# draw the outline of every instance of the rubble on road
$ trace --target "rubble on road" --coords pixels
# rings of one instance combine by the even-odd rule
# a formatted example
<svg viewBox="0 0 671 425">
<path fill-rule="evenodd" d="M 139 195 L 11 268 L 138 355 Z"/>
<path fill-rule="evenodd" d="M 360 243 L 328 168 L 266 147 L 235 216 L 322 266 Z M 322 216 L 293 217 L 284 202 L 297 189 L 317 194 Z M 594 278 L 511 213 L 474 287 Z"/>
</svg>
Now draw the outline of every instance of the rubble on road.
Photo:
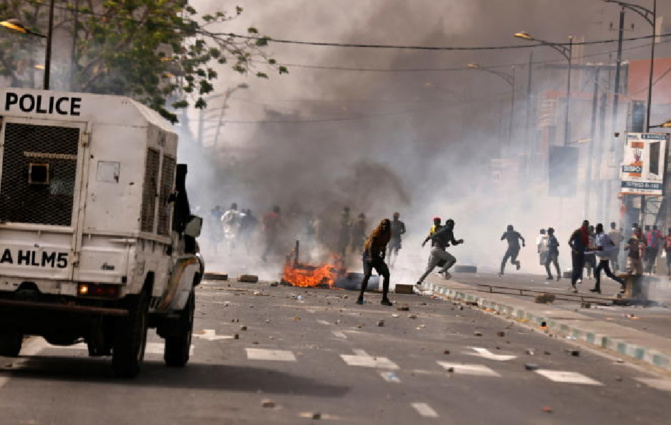
<svg viewBox="0 0 671 425">
<path fill-rule="evenodd" d="M 535 296 L 535 302 L 541 304 L 550 304 L 554 302 L 556 298 L 555 295 L 548 293 L 543 293 L 545 294 L 540 294 Z"/>
<path fill-rule="evenodd" d="M 276 403 L 272 400 L 268 399 L 263 399 L 261 402 L 261 406 L 265 408 L 272 408 L 276 407 Z"/>
<path fill-rule="evenodd" d="M 408 294 L 412 295 L 414 292 L 414 287 L 413 285 L 403 284 L 396 284 L 395 287 L 394 292 L 398 294 Z"/>
<path fill-rule="evenodd" d="M 505 337 L 505 332 L 503 331 L 499 331 L 498 333 L 497 331 L 497 336 L 501 337 Z"/>
<path fill-rule="evenodd" d="M 408 311 L 410 310 L 409 306 L 405 305 L 397 307 L 397 310 L 400 311 Z"/>
<path fill-rule="evenodd" d="M 238 279 L 239 282 L 250 283 L 258 283 L 259 279 L 257 275 L 252 275 L 242 274 L 244 275 L 240 275 Z"/>
<path fill-rule="evenodd" d="M 380 320 L 377 322 L 377 326 L 379 327 L 383 327 L 385 324 L 384 320 Z"/>
<path fill-rule="evenodd" d="M 228 279 L 228 274 L 224 273 L 212 272 L 205 272 L 203 278 L 206 280 L 223 281 L 227 281 Z"/>
<path fill-rule="evenodd" d="M 526 365 L 525 363 L 525 369 L 529 371 L 534 371 L 539 369 L 539 366 L 536 364 L 531 363 L 527 363 Z"/>
<path fill-rule="evenodd" d="M 476 331 L 475 330 L 474 335 L 480 337 L 483 335 L 482 332 L 478 331 Z"/>
</svg>

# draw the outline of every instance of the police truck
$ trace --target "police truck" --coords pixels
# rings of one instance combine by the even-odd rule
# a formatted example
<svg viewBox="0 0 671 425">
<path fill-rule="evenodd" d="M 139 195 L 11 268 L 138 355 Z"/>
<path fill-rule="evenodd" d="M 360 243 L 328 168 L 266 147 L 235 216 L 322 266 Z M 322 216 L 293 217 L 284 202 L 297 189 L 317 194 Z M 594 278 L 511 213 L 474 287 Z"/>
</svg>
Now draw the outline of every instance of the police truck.
<svg viewBox="0 0 671 425">
<path fill-rule="evenodd" d="M 196 242 L 203 220 L 191 214 L 185 186 L 187 166 L 177 163 L 178 137 L 169 124 L 154 111 L 126 97 L 7 88 L 0 91 L 0 356 L 18 356 L 25 341 L 31 337 L 42 337 L 52 345 L 65 346 L 85 342 L 90 356 L 112 356 L 112 370 L 120 377 L 135 377 L 143 364 L 148 328 L 155 328 L 159 336 L 165 339 L 164 359 L 167 366 L 182 367 L 189 361 L 195 302 L 194 291 L 203 275 L 205 267 Z"/>
</svg>

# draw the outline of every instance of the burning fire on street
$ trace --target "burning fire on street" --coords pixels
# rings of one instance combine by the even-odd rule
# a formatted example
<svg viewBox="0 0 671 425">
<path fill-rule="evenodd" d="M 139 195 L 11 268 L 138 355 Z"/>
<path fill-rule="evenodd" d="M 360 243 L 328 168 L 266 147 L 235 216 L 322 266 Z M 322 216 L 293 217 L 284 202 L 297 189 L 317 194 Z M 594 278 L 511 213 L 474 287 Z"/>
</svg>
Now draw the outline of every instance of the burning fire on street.
<svg viewBox="0 0 671 425">
<path fill-rule="evenodd" d="M 345 266 L 341 258 L 336 255 L 331 255 L 331 262 L 320 266 L 315 266 L 299 263 L 299 243 L 297 240 L 295 247 L 287 258 L 283 271 L 282 279 L 282 283 L 296 287 L 335 288 L 336 281 L 346 274 Z"/>
</svg>

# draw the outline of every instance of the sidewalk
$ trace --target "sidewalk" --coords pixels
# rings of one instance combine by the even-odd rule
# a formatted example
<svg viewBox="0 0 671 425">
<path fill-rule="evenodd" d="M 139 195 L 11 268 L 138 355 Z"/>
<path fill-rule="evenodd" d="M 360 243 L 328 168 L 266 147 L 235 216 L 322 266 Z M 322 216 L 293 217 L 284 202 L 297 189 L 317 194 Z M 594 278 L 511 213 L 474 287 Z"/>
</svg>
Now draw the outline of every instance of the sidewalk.
<svg viewBox="0 0 671 425">
<path fill-rule="evenodd" d="M 671 338 L 610 322 L 553 305 L 534 303 L 533 298 L 523 299 L 512 296 L 478 291 L 474 286 L 460 283 L 454 280 L 446 281 L 431 275 L 423 284 L 427 289 L 437 296 L 453 300 L 477 303 L 480 308 L 493 310 L 503 315 L 535 324 L 540 327 L 544 321 L 550 333 L 577 340 L 642 361 L 671 372 Z"/>
</svg>

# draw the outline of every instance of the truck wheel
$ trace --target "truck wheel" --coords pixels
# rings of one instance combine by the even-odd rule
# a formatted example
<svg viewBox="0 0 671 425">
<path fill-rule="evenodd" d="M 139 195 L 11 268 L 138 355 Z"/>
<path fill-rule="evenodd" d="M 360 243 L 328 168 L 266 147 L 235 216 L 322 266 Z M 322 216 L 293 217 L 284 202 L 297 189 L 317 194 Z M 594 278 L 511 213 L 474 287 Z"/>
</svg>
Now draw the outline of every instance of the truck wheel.
<svg viewBox="0 0 671 425">
<path fill-rule="evenodd" d="M 1 333 L 0 334 L 0 356 L 11 357 L 18 357 L 22 346 L 23 339 L 23 335 L 17 332 L 6 331 Z"/>
<path fill-rule="evenodd" d="M 148 324 L 148 296 L 145 291 L 130 303 L 129 316 L 118 321 L 112 353 L 112 364 L 115 375 L 126 378 L 133 378 L 139 374 L 144 358 L 146 343 Z"/>
<path fill-rule="evenodd" d="M 173 336 L 166 337 L 165 341 L 164 360 L 167 366 L 172 367 L 184 367 L 188 362 L 190 355 L 190 349 L 192 338 L 195 304 L 195 292 L 192 290 L 184 310 L 181 312 L 176 324 L 176 331 Z"/>
</svg>

